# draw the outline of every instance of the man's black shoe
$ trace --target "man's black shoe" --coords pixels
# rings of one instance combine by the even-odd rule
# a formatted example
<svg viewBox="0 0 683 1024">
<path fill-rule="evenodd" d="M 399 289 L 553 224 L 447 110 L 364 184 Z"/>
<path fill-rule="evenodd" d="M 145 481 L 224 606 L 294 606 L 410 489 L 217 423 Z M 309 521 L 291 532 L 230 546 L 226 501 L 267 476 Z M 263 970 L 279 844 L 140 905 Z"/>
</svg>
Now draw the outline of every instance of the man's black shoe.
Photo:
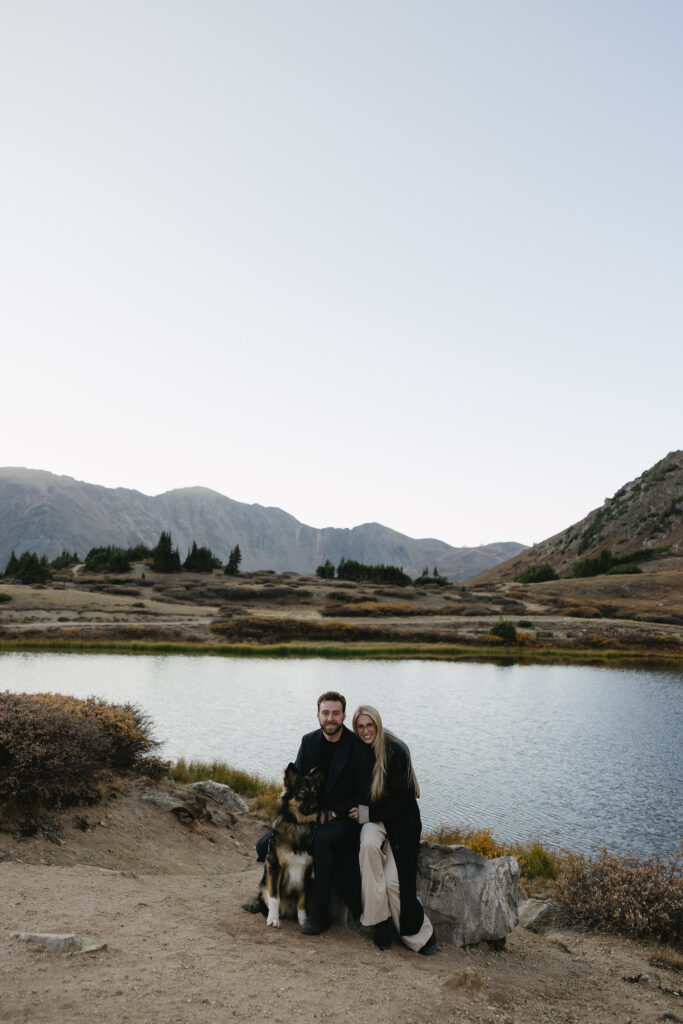
<svg viewBox="0 0 683 1024">
<path fill-rule="evenodd" d="M 433 932 L 423 947 L 418 950 L 418 954 L 425 956 L 431 955 L 438 951 L 438 948 L 434 932 Z"/>
<path fill-rule="evenodd" d="M 329 928 L 329 915 L 328 908 L 323 906 L 316 906 L 301 927 L 302 934 L 311 935 L 318 935 L 325 931 Z"/>
<path fill-rule="evenodd" d="M 391 918 L 388 919 L 375 925 L 374 936 L 374 943 L 380 950 L 385 951 L 390 949 L 392 944 L 391 927 Z"/>
</svg>

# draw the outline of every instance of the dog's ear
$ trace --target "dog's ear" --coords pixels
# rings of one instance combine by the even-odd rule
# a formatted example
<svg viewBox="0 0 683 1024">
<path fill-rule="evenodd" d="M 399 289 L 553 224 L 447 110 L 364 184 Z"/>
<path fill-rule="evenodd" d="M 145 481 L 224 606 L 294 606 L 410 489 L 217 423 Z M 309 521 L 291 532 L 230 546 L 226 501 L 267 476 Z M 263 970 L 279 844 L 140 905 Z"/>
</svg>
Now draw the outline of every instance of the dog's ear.
<svg viewBox="0 0 683 1024">
<path fill-rule="evenodd" d="M 308 772 L 306 777 L 312 781 L 317 790 L 321 790 L 324 782 L 324 774 L 322 769 L 320 766 L 316 766 Z"/>
<path fill-rule="evenodd" d="M 290 762 L 285 770 L 284 777 L 284 783 L 285 787 L 290 789 L 294 787 L 299 778 L 299 774 L 295 764 Z"/>
</svg>

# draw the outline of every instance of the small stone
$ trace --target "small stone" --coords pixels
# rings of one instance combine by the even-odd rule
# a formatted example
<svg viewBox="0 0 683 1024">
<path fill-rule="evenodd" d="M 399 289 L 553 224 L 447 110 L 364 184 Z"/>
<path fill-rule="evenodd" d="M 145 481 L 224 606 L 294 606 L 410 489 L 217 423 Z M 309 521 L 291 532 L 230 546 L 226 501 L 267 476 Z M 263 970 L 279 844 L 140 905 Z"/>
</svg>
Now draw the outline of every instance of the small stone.
<svg viewBox="0 0 683 1024">
<path fill-rule="evenodd" d="M 79 952 L 90 953 L 107 949 L 107 944 L 91 937 L 85 936 L 79 936 L 74 933 L 36 933 L 12 932 L 11 937 L 29 942 L 50 952 L 78 953 Z"/>
</svg>

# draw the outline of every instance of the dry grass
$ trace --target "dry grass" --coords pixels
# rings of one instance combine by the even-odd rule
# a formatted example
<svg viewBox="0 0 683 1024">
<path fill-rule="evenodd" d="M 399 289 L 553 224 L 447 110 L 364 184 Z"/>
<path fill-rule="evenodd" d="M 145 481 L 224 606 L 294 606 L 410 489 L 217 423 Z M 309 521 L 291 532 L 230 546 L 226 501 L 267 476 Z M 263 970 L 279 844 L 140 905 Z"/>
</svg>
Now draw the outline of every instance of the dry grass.
<svg viewBox="0 0 683 1024">
<path fill-rule="evenodd" d="M 562 862 L 560 856 L 550 851 L 538 840 L 526 843 L 506 843 L 489 828 L 469 829 L 443 826 L 424 835 L 425 839 L 443 845 L 462 845 L 489 859 L 505 856 L 513 856 L 518 860 L 523 879 L 556 879 Z"/>
<path fill-rule="evenodd" d="M 683 843 L 680 851 L 665 861 L 654 858 L 640 860 L 630 855 L 611 854 L 605 849 L 594 859 L 581 855 L 568 855 L 558 882 L 557 897 L 565 909 L 571 922 L 585 927 L 617 932 L 636 938 L 652 938 L 677 944 L 683 944 Z"/>
<path fill-rule="evenodd" d="M 204 762 L 195 760 L 187 761 L 182 757 L 170 768 L 170 773 L 174 780 L 183 784 L 210 779 L 216 782 L 230 786 L 236 793 L 253 800 L 252 811 L 270 818 L 274 817 L 276 805 L 282 789 L 274 782 L 266 780 L 259 776 L 235 769 L 221 761 Z"/>
</svg>

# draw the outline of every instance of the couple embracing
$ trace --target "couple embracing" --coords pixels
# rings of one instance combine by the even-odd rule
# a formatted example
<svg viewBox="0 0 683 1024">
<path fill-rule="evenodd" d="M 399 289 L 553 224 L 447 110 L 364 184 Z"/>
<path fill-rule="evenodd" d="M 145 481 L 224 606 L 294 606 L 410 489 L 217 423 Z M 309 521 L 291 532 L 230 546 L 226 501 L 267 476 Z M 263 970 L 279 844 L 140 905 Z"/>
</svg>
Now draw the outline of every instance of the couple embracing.
<svg viewBox="0 0 683 1024">
<path fill-rule="evenodd" d="M 386 951 L 391 945 L 391 922 L 407 948 L 426 956 L 435 951 L 436 943 L 432 926 L 416 894 L 417 859 L 422 826 L 417 801 L 419 789 L 407 745 L 383 727 L 379 713 L 371 706 L 361 706 L 353 713 L 353 732 L 345 726 L 346 698 L 333 690 L 319 696 L 317 715 L 320 727 L 302 738 L 295 765 L 301 776 L 319 766 L 325 775 L 319 820 L 313 839 L 314 901 L 312 912 L 302 925 L 303 933 L 316 936 L 328 928 L 331 885 L 335 880 L 352 914 L 365 926 L 374 926 L 375 944 Z M 259 842 L 259 859 L 265 857 L 266 836 Z"/>
</svg>

